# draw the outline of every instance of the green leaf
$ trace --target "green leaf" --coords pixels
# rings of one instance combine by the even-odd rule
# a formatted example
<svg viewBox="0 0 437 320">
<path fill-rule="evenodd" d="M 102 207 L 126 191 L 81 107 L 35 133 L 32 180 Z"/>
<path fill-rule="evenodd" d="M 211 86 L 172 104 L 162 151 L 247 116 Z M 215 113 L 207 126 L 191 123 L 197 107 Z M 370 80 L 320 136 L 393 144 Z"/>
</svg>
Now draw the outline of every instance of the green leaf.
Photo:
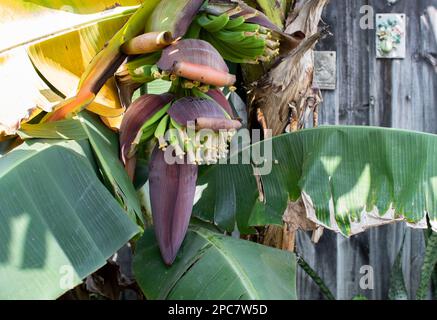
<svg viewBox="0 0 437 320">
<path fill-rule="evenodd" d="M 213 300 L 226 299 L 233 300 L 242 299 L 246 300 L 271 299 L 296 299 L 296 284 L 295 280 L 296 260 L 293 254 L 246 241 L 224 236 L 199 227 L 192 226 L 188 233 L 181 250 L 172 267 L 165 266 L 161 258 L 153 230 L 147 230 L 138 243 L 134 260 L 134 270 L 138 283 L 148 299 L 168 299 L 172 300 L 187 299 L 200 299 Z"/>
<path fill-rule="evenodd" d="M 202 198 L 197 204 L 194 212 L 201 218 L 216 222 L 220 226 L 227 230 L 238 221 L 238 227 L 244 229 L 254 225 L 277 224 L 282 226 L 282 216 L 289 200 L 296 201 L 302 194 L 309 218 L 319 224 L 348 236 L 361 232 L 368 228 L 396 221 L 404 221 L 426 228 L 425 215 L 426 212 L 435 231 L 437 230 L 437 135 L 389 129 L 366 127 L 322 127 L 284 135 L 254 145 L 242 151 L 238 156 L 252 152 L 252 156 L 257 148 L 264 150 L 271 144 L 272 154 L 263 165 L 265 169 L 272 168 L 270 173 L 260 177 L 264 198 L 262 203 L 254 195 L 257 191 L 256 183 L 251 164 L 225 165 L 217 165 L 206 169 L 199 178 L 200 184 L 205 184 Z"/>
<path fill-rule="evenodd" d="M 64 98 L 74 96 L 81 76 L 93 58 L 125 23 L 137 7 L 117 7 L 110 10 L 104 10 L 116 4 L 113 0 L 95 1 L 71 0 L 34 0 L 30 1 L 18 0 L 3 0 L 0 15 L 0 32 L 11 36 L 0 38 L 0 85 L 2 89 L 2 106 L 0 110 L 0 135 L 4 132 L 13 134 L 19 126 L 20 121 L 29 117 L 42 110 L 49 111 Z M 114 83 L 110 82 L 105 86 L 92 107 L 101 109 L 103 107 L 120 109 Z M 132 5 L 136 0 L 118 1 L 123 5 Z"/>
<path fill-rule="evenodd" d="M 63 33 L 68 30 L 77 29 L 82 26 L 106 19 L 121 12 L 134 9 L 140 4 L 137 0 L 123 0 L 119 1 L 109 0 L 96 1 L 74 0 L 2 0 L 2 10 L 0 13 L 0 31 L 5 34 L 15 35 L 12 37 L 2 37 L 0 40 L 0 52 L 14 48 L 24 44 L 30 43 L 54 36 Z M 27 26 L 18 29 L 17 26 Z M 113 5 L 118 2 L 118 6 Z M 111 6 L 113 10 L 108 10 Z"/>
<path fill-rule="evenodd" d="M 129 220 L 125 213 L 100 181 L 92 164 L 92 152 L 87 142 L 34 140 L 27 142 L 0 158 L 0 205 L 0 299 L 54 299 L 81 282 L 83 278 L 103 266 L 108 258 L 134 236 L 139 231 L 137 226 Z"/>
<path fill-rule="evenodd" d="M 436 265 L 433 272 L 432 277 L 433 294 L 434 299 L 437 299 L 437 265 Z"/>
<path fill-rule="evenodd" d="M 196 203 L 193 209 L 193 214 L 199 218 L 205 220 L 215 223 L 223 229 L 229 232 L 233 232 L 237 223 L 240 232 L 247 234 L 252 233 L 252 229 L 249 225 L 249 221 L 252 210 L 258 196 L 257 186 L 252 173 L 253 171 L 251 165 L 225 165 L 221 166 L 204 166 L 200 168 L 197 184 L 202 189 L 200 201 Z"/>
<path fill-rule="evenodd" d="M 119 143 L 118 134 L 105 127 L 97 117 L 87 112 L 82 112 L 79 116 L 80 121 L 87 134 L 99 167 L 108 187 L 113 193 L 116 198 L 125 209 L 133 221 L 139 221 L 144 225 L 144 218 L 142 214 L 140 203 L 134 186 L 129 178 L 123 165 L 119 158 Z"/>
<path fill-rule="evenodd" d="M 424 262 L 423 263 L 421 273 L 421 277 L 420 281 L 419 288 L 416 295 L 417 300 L 423 300 L 427 298 L 428 294 L 433 273 L 435 269 L 437 262 L 437 233 L 433 232 L 429 237 L 427 243 Z"/>
<path fill-rule="evenodd" d="M 140 221 L 144 225 L 144 220 L 136 191 L 125 170 L 119 158 L 119 146 L 118 135 L 103 125 L 97 117 L 87 112 L 82 112 L 76 118 L 62 121 L 53 122 L 38 124 L 23 124 L 19 132 L 20 137 L 26 139 L 34 138 L 57 139 L 67 139 L 82 140 L 87 139 L 90 143 L 102 175 L 107 186 L 116 198 L 125 209 L 133 221 Z"/>
<path fill-rule="evenodd" d="M 100 0 L 96 1 L 82 0 L 24 0 L 24 2 L 32 3 L 56 10 L 61 10 L 74 13 L 83 14 L 88 14 L 97 13 L 122 6 L 137 6 L 141 4 L 145 0 Z M 16 2 L 23 2 L 23 0 L 20 1 L 14 0 Z"/>
<path fill-rule="evenodd" d="M 402 268 L 402 261 L 403 249 L 405 241 L 405 233 L 404 235 L 402 244 L 391 271 L 390 280 L 390 286 L 388 295 L 390 300 L 408 300 L 408 292 L 405 284 L 403 271 Z"/>
<path fill-rule="evenodd" d="M 323 280 L 311 266 L 306 262 L 302 256 L 298 255 L 297 256 L 297 263 L 303 270 L 314 282 L 319 288 L 321 293 L 323 294 L 326 300 L 335 300 L 335 297 L 327 286 Z"/>
<path fill-rule="evenodd" d="M 172 83 L 170 81 L 160 80 L 156 80 L 147 84 L 147 93 L 150 94 L 155 94 L 159 95 L 160 94 L 166 93 L 168 92 L 170 88 Z"/>
</svg>

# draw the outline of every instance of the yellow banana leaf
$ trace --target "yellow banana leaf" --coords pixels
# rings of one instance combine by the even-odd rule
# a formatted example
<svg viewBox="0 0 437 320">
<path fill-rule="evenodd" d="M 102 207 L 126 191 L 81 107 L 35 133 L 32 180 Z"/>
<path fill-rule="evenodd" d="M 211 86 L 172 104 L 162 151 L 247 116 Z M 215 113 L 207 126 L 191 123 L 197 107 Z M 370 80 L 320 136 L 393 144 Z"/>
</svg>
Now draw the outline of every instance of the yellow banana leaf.
<svg viewBox="0 0 437 320">
<path fill-rule="evenodd" d="M 123 6 L 136 6 L 142 4 L 143 0 L 25 0 L 28 2 L 40 5 L 57 10 L 62 10 L 82 14 L 98 13 L 99 12 L 116 7 Z M 15 0 L 12 1 L 16 2 Z"/>
<path fill-rule="evenodd" d="M 49 115 L 45 121 L 54 121 L 63 119 L 69 117 L 74 114 L 79 112 L 93 101 L 95 96 L 100 90 L 102 86 L 102 80 L 107 79 L 108 74 L 114 73 L 116 68 L 113 68 L 120 65 L 125 57 L 120 50 L 120 46 L 127 41 L 144 32 L 145 22 L 161 0 L 148 0 L 141 5 L 128 21 L 93 59 L 86 69 L 81 79 L 78 91 L 76 95 L 76 99 L 67 103 L 61 104 L 60 108 Z"/>
<path fill-rule="evenodd" d="M 64 97 L 69 98 L 75 96 L 82 75 L 92 60 L 97 54 L 112 37 L 126 22 L 131 14 L 118 16 L 109 20 L 105 20 L 89 26 L 29 46 L 28 51 L 29 56 L 34 66 L 45 80 L 52 85 L 52 87 Z M 124 109 L 120 104 L 114 79 L 112 77 L 100 91 L 93 103 L 89 105 L 87 109 L 103 117 L 119 117 L 124 113 Z M 117 123 L 111 125 L 112 129 L 118 127 Z"/>
<path fill-rule="evenodd" d="M 0 38 L 0 92 L 2 96 L 0 107 L 0 136 L 6 134 L 14 134 L 21 121 L 33 116 L 40 110 L 51 111 L 55 105 L 75 94 L 82 74 L 92 63 L 93 58 L 122 27 L 137 8 L 131 6 L 141 4 L 141 0 L 101 0 L 97 1 L 75 0 L 2 0 L 0 4 L 0 33 L 8 36 Z M 119 103 L 113 80 L 109 80 L 89 109 L 98 114 L 116 118 L 124 112 Z"/>
</svg>

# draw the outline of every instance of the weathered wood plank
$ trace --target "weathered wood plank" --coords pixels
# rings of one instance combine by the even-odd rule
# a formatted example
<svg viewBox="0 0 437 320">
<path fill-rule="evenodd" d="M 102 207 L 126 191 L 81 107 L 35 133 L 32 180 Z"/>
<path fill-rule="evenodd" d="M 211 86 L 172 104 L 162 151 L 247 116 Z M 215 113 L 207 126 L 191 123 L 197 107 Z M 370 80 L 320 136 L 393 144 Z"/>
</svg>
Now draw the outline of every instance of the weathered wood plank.
<svg viewBox="0 0 437 320">
<path fill-rule="evenodd" d="M 331 0 L 323 19 L 329 25 L 334 36 L 325 40 L 319 45 L 318 50 L 337 50 L 337 89 L 333 91 L 323 91 L 324 101 L 320 111 L 320 123 L 329 125 L 340 124 L 370 125 L 402 128 L 437 133 L 437 76 L 435 68 L 425 57 L 431 54 L 437 55 L 437 0 L 399 0 L 390 6 L 389 1 L 375 0 Z M 297 242 L 299 250 L 312 267 L 317 270 L 338 299 L 349 299 L 358 294 L 362 294 L 372 299 L 386 299 L 388 295 L 390 272 L 405 232 L 406 240 L 403 255 L 403 266 L 404 276 L 410 297 L 414 297 L 418 284 L 424 251 L 423 231 L 406 229 L 402 224 L 371 230 L 361 235 L 347 239 L 326 231 L 319 245 L 312 244 L 308 235 L 303 232 L 299 233 Z M 407 58 L 402 60 L 376 60 L 375 55 L 375 31 L 360 29 L 360 8 L 364 5 L 372 5 L 376 13 L 406 13 L 408 17 L 407 28 Z M 299 272 L 298 281 L 300 298 L 305 299 L 320 299 L 321 295 L 305 274 Z M 360 267 L 370 265 L 374 272 L 374 290 L 364 290 L 360 289 Z"/>
</svg>

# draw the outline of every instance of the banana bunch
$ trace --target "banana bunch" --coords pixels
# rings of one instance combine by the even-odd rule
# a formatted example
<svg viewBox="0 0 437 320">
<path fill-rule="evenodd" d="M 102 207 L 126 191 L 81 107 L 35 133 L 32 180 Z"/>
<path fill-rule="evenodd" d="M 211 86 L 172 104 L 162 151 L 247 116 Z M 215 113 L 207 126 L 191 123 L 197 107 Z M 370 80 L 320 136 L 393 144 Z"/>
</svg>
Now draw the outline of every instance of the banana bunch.
<svg viewBox="0 0 437 320">
<path fill-rule="evenodd" d="M 174 152 L 175 156 L 181 160 L 186 159 L 189 164 L 204 165 L 216 164 L 221 159 L 226 158 L 229 152 L 228 146 L 240 124 L 232 121 L 230 115 L 210 97 L 199 90 L 193 89 L 193 98 L 185 98 L 169 103 L 159 110 L 143 124 L 140 130 L 141 134 L 139 143 L 146 141 L 152 138 L 156 139 L 158 148 L 164 152 L 170 147 Z M 186 118 L 182 113 L 198 103 L 216 110 L 211 114 L 209 110 L 202 113 L 205 115 L 212 114 L 215 118 L 201 118 L 208 119 L 208 123 L 215 122 L 219 122 L 222 126 L 220 130 L 199 130 L 195 119 Z M 223 126 L 223 122 L 228 124 Z"/>
<path fill-rule="evenodd" d="M 256 64 L 260 62 L 266 62 L 270 61 L 279 55 L 280 40 L 268 29 L 255 23 L 248 23 L 244 15 L 232 19 L 226 12 L 218 16 L 206 13 L 203 13 L 197 17 L 194 23 L 201 27 L 199 36 L 213 45 L 218 50 L 225 60 L 236 63 L 245 63 Z"/>
<path fill-rule="evenodd" d="M 167 114 L 160 121 L 155 131 L 154 136 L 158 141 L 160 150 L 166 151 L 169 146 L 174 150 L 175 156 L 182 160 L 186 155 L 188 164 L 205 165 L 215 164 L 221 159 L 225 159 L 229 153 L 228 146 L 237 130 L 220 130 L 219 132 L 211 131 L 204 133 L 197 131 L 193 128 L 182 126 Z"/>
<path fill-rule="evenodd" d="M 120 83 L 125 84 L 130 84 L 137 83 L 141 84 L 150 82 L 155 80 L 161 78 L 161 75 L 158 68 L 156 64 L 160 56 L 160 53 L 153 53 L 136 58 L 129 61 L 121 65 L 117 71 L 116 70 L 115 76 Z"/>
</svg>

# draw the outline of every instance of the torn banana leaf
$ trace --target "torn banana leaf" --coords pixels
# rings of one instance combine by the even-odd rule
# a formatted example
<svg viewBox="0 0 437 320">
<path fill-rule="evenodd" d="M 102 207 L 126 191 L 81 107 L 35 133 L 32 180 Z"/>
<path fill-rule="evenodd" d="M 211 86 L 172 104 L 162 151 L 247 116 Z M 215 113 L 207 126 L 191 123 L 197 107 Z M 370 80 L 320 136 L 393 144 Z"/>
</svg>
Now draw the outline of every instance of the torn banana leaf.
<svg viewBox="0 0 437 320">
<path fill-rule="evenodd" d="M 198 185 L 205 185 L 202 198 L 195 206 L 194 213 L 201 218 L 214 221 L 227 230 L 232 231 L 236 221 L 240 229 L 246 230 L 251 226 L 274 224 L 282 225 L 282 216 L 289 200 L 295 201 L 301 196 L 304 201 L 308 218 L 316 223 L 348 236 L 362 232 L 369 228 L 404 220 L 412 227 L 427 228 L 426 220 L 427 216 L 434 230 L 437 231 L 437 135 L 369 127 L 323 127 L 284 135 L 251 146 L 233 157 L 248 155 L 250 160 L 258 164 L 255 171 L 251 164 L 221 165 L 205 168 L 200 174 Z M 257 198 L 258 190 L 254 173 L 262 173 L 260 180 L 263 192 L 262 202 Z M 226 195 L 216 196 L 220 190 L 227 190 Z M 245 185 L 244 192 L 239 187 Z"/>
<path fill-rule="evenodd" d="M 268 16 L 262 12 L 248 5 L 244 1 L 236 0 L 210 0 L 204 11 L 218 16 L 227 12 L 233 18 L 243 16 L 247 16 L 246 22 L 251 23 L 258 24 L 271 30 L 282 31 L 283 25 L 283 19 L 278 10 L 282 10 L 283 4 L 278 1 L 267 10 L 271 16 Z M 273 0 L 267 0 L 262 4 L 265 9 L 269 4 L 265 2 L 273 2 Z"/>
<path fill-rule="evenodd" d="M 92 115 L 87 112 L 83 112 L 74 118 L 50 123 L 28 124 L 23 124 L 21 128 L 18 132 L 19 136 L 24 140 L 37 138 L 54 140 L 58 139 L 73 140 L 79 141 L 84 140 L 89 141 L 95 156 L 96 162 L 101 172 L 104 183 L 127 213 L 133 222 L 138 222 L 141 226 L 144 221 L 139 202 L 134 188 L 119 158 L 119 150 L 118 135 L 107 128 L 101 123 L 97 117 Z"/>
<path fill-rule="evenodd" d="M 8 50 L 22 45 L 27 43 L 31 43 L 63 33 L 68 30 L 76 29 L 100 21 L 110 18 L 127 10 L 133 10 L 142 2 L 137 0 L 111 0 L 95 1 L 73 0 L 2 0 L 0 16 L 0 31 L 9 37 L 1 37 L 0 42 L 0 52 Z"/>
<path fill-rule="evenodd" d="M 208 230 L 201 227 L 191 226 L 180 252 L 173 266 L 169 268 L 161 261 L 158 247 L 153 238 L 153 230 L 147 230 L 139 241 L 134 259 L 134 273 L 139 284 L 147 299 L 154 300 L 254 300 L 297 300 L 296 287 L 296 258 L 292 253 L 271 248 L 247 241 L 225 236 Z"/>
<path fill-rule="evenodd" d="M 36 44 L 30 45 L 28 49 L 28 54 L 34 66 L 45 81 L 50 84 L 54 91 L 64 98 L 70 98 L 75 96 L 82 75 L 94 57 L 117 32 L 126 22 L 131 15 L 131 11 L 118 17 L 96 23 L 91 25 Z M 114 79 L 111 77 L 102 88 L 93 103 L 89 105 L 88 109 L 93 112 L 101 116 L 114 117 L 122 115 L 124 111 L 120 104 Z"/>
<path fill-rule="evenodd" d="M 0 299 L 55 299 L 82 283 L 83 279 L 106 264 L 108 258 L 139 232 L 139 228 L 131 221 L 101 182 L 95 169 L 94 158 L 89 144 L 85 141 L 33 140 L 22 145 L 0 158 L 0 193 L 5 196 L 0 197 Z"/>
<path fill-rule="evenodd" d="M 50 111 L 66 97 L 71 96 L 71 92 L 76 89 L 82 69 L 91 61 L 93 52 L 98 52 L 113 35 L 112 30 L 122 27 L 128 16 L 134 12 L 135 7 L 118 7 L 98 13 L 93 13 L 111 6 L 112 1 L 98 2 L 86 2 L 77 0 L 69 1 L 19 1 L 4 0 L 2 4 L 2 9 L 0 13 L 0 32 L 11 36 L 0 38 L 0 84 L 3 89 L 2 94 L 3 103 L 0 109 L 0 134 L 14 134 L 22 119 L 26 119 L 43 110 Z M 101 104 L 114 99 L 110 93 L 104 93 L 97 101 Z M 131 5 L 134 1 L 121 1 L 121 4 Z M 37 63 L 42 73 L 34 71 Z M 104 27 L 98 25 L 100 21 L 104 21 Z M 66 39 L 75 40 L 66 44 Z M 45 40 L 49 42 L 50 46 L 44 45 Z M 51 52 L 55 49 L 63 52 Z M 77 14 L 73 12 L 94 14 Z M 94 109 L 102 109 L 101 105 Z"/>
<path fill-rule="evenodd" d="M 125 59 L 126 57 L 120 50 L 120 46 L 125 42 L 130 40 L 141 33 L 144 29 L 144 21 L 149 17 L 160 0 L 149 0 L 141 5 L 130 18 L 126 24 L 117 32 L 99 53 L 95 56 L 82 75 L 75 101 L 61 104 L 59 109 L 48 116 L 47 121 L 55 121 L 63 119 L 81 111 L 93 101 L 93 97 L 97 94 L 108 79 L 112 77 L 115 72 Z M 85 100 L 84 97 L 90 97 Z"/>
</svg>

